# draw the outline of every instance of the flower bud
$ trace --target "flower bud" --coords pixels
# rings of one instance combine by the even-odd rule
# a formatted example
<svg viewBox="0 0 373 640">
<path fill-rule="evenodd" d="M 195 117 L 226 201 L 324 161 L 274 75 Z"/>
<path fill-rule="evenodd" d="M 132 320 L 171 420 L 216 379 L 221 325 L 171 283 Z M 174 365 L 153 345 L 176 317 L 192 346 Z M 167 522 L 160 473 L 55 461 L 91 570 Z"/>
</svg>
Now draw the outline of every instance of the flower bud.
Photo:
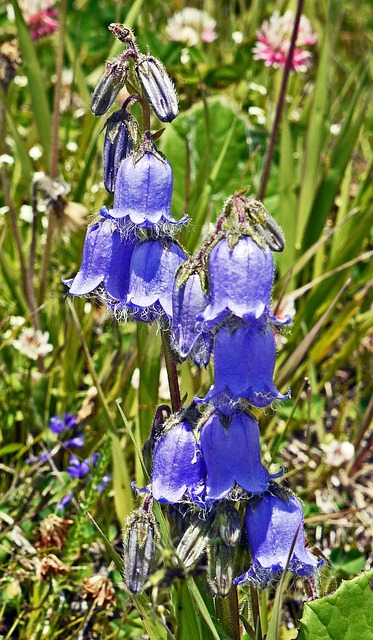
<svg viewBox="0 0 373 640">
<path fill-rule="evenodd" d="M 221 539 L 216 538 L 207 548 L 207 577 L 210 588 L 215 596 L 223 597 L 227 596 L 232 587 L 233 577 L 233 565 L 235 549 L 227 545 Z"/>
<path fill-rule="evenodd" d="M 155 547 L 156 525 L 155 519 L 152 512 L 142 507 L 137 509 L 128 517 L 123 536 L 125 581 L 128 588 L 132 593 L 139 593 L 143 587 L 151 571 L 155 558 Z"/>
<path fill-rule="evenodd" d="M 205 550 L 211 535 L 211 517 L 203 520 L 196 515 L 189 526 L 186 530 L 176 550 L 177 555 L 186 568 L 191 566 L 196 563 Z"/>
<path fill-rule="evenodd" d="M 120 58 L 116 58 L 111 61 L 107 61 L 104 72 L 101 76 L 95 88 L 91 97 L 90 107 L 95 116 L 100 116 L 104 114 L 109 110 L 121 89 L 124 85 L 127 77 L 128 68 L 128 64 L 125 60 L 124 63 Z"/>
<path fill-rule="evenodd" d="M 239 513 L 233 506 L 223 502 L 214 522 L 214 529 L 216 532 L 216 536 L 222 540 L 228 547 L 234 547 L 240 539 L 241 531 L 241 523 Z"/>
<path fill-rule="evenodd" d="M 110 193 L 114 193 L 115 182 L 120 162 L 131 153 L 133 143 L 133 137 L 137 137 L 137 124 L 130 114 L 122 109 L 119 109 L 112 114 L 107 121 L 106 125 L 103 156 L 104 170 L 104 183 L 106 190 Z"/>
<path fill-rule="evenodd" d="M 178 114 L 178 101 L 175 89 L 171 80 L 162 64 L 158 59 L 151 56 L 142 56 L 136 66 L 135 70 L 145 92 L 147 98 L 157 117 L 163 122 L 171 122 Z"/>
</svg>

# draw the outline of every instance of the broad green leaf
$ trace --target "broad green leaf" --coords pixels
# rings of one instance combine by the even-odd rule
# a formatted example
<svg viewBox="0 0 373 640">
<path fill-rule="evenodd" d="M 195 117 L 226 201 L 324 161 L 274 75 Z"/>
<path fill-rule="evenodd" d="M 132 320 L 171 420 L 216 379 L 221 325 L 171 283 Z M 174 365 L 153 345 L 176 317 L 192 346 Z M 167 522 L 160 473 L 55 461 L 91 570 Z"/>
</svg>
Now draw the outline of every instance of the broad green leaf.
<svg viewBox="0 0 373 640">
<path fill-rule="evenodd" d="M 373 571 L 363 573 L 349 581 L 343 582 L 335 593 L 310 603 L 305 603 L 298 640 L 368 640 L 373 638 L 373 592 L 372 587 Z"/>
<path fill-rule="evenodd" d="M 43 78 L 35 48 L 25 21 L 16 0 L 12 0 L 12 4 L 15 14 L 16 23 L 18 32 L 19 44 L 22 56 L 23 63 L 23 67 L 28 79 L 28 85 L 31 97 L 33 114 L 35 119 L 41 143 L 42 144 L 47 162 L 49 162 L 50 150 L 51 120 L 51 115 Z"/>
</svg>

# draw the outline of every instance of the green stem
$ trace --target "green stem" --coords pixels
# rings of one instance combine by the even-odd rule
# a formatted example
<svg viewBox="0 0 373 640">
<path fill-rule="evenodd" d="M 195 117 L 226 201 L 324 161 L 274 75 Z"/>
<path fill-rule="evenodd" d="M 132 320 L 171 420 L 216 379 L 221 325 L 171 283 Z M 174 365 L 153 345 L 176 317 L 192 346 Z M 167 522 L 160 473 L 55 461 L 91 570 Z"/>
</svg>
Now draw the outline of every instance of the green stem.
<svg viewBox="0 0 373 640">
<path fill-rule="evenodd" d="M 268 182 L 273 155 L 285 99 L 287 85 L 291 67 L 298 31 L 302 10 L 304 0 L 298 0 L 297 8 L 291 40 L 287 57 L 283 72 L 282 80 L 279 97 L 277 102 L 275 116 L 270 141 L 265 159 L 261 182 L 258 194 L 258 199 L 263 200 Z"/>
<path fill-rule="evenodd" d="M 251 586 L 250 588 L 251 604 L 253 620 L 253 624 L 256 634 L 256 640 L 262 640 L 263 636 L 262 637 L 262 632 L 260 616 L 260 610 L 259 603 L 258 592 L 256 588 Z"/>
<path fill-rule="evenodd" d="M 171 399 L 171 403 L 173 412 L 177 412 L 181 410 L 182 406 L 176 364 L 173 358 L 169 342 L 169 330 L 162 330 L 161 332 L 164 355 L 169 385 Z"/>
<path fill-rule="evenodd" d="M 237 591 L 237 587 L 233 586 L 228 595 L 224 598 L 217 597 L 215 604 L 217 616 L 222 625 L 224 630 L 232 640 L 240 640 L 239 613 Z"/>
</svg>

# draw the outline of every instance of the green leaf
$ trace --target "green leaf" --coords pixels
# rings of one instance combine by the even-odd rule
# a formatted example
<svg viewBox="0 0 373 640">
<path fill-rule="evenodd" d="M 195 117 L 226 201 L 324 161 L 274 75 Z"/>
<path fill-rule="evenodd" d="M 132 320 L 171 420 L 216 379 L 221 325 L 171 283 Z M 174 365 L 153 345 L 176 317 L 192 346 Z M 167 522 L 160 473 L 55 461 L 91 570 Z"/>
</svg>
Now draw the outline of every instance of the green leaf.
<svg viewBox="0 0 373 640">
<path fill-rule="evenodd" d="M 372 588 L 373 570 L 363 573 L 350 581 L 344 582 L 335 593 L 310 603 L 305 604 L 298 640 L 368 640 L 373 638 L 373 593 Z"/>
<path fill-rule="evenodd" d="M 50 152 L 51 116 L 45 86 L 38 59 L 33 42 L 30 36 L 29 29 L 25 22 L 16 0 L 12 0 L 12 5 L 15 13 L 15 17 L 18 33 L 19 42 L 23 63 L 23 68 L 28 79 L 28 85 L 31 97 L 32 104 L 32 108 L 41 143 L 43 147 L 47 163 L 49 162 Z"/>
</svg>

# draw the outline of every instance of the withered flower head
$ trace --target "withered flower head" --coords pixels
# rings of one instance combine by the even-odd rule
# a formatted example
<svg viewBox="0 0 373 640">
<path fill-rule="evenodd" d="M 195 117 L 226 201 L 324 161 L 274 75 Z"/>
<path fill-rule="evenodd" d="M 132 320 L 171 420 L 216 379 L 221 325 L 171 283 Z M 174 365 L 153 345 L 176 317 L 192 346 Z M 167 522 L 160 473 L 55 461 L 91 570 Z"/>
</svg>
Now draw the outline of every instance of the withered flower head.
<svg viewBox="0 0 373 640">
<path fill-rule="evenodd" d="M 69 567 L 64 563 L 54 554 L 49 554 L 42 559 L 36 569 L 36 576 L 39 581 L 43 580 L 45 578 L 50 574 L 57 575 L 67 575 L 69 572 Z"/>
<path fill-rule="evenodd" d="M 95 605 L 109 609 L 111 606 L 116 607 L 116 601 L 114 588 L 111 579 L 99 574 L 97 574 L 88 578 L 84 578 L 83 585 L 84 594 L 83 596 L 85 599 L 92 598 Z"/>
<path fill-rule="evenodd" d="M 72 524 L 72 520 L 61 518 L 54 514 L 51 514 L 42 520 L 40 524 L 37 536 L 37 540 L 35 546 L 39 548 L 46 549 L 51 547 L 55 547 L 60 550 L 64 545 L 66 538 L 68 526 Z"/>
<path fill-rule="evenodd" d="M 18 69 L 22 62 L 17 41 L 14 39 L 3 43 L 0 47 L 0 83 L 5 92 L 12 79 L 16 76 Z"/>
<path fill-rule="evenodd" d="M 40 193 L 45 200 L 49 214 L 53 216 L 58 228 L 61 233 L 72 232 L 81 227 L 85 226 L 87 223 L 86 215 L 87 211 L 85 207 L 79 203 L 68 201 L 65 196 L 69 193 L 70 187 L 65 181 L 58 179 L 53 180 L 49 177 L 42 173 L 39 173 L 34 175 L 33 187 L 34 195 L 35 199 Z"/>
</svg>

